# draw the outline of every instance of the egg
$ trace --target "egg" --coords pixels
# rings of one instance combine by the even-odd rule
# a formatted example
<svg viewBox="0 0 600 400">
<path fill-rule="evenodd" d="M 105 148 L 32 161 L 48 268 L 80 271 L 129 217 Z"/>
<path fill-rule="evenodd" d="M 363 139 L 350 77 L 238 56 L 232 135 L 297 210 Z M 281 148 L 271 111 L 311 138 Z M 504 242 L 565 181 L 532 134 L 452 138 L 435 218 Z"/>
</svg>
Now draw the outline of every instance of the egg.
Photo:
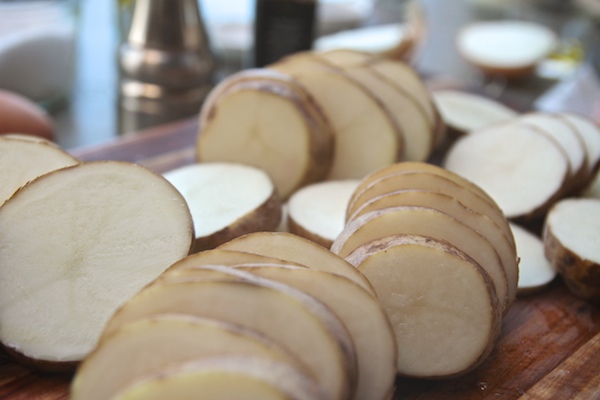
<svg viewBox="0 0 600 400">
<path fill-rule="evenodd" d="M 16 93 L 0 89 L 0 134 L 15 133 L 31 135 L 41 137 L 50 140 L 54 140 L 54 131 L 53 124 L 51 119 L 42 108 L 30 100 Z"/>
</svg>

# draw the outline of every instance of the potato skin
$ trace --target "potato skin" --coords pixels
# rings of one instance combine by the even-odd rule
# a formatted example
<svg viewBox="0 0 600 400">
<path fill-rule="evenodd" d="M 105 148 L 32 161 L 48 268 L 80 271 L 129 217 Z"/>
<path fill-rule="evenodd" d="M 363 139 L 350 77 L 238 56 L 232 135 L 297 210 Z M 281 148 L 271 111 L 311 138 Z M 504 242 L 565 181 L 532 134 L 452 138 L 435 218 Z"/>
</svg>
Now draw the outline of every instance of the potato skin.
<svg viewBox="0 0 600 400">
<path fill-rule="evenodd" d="M 595 303 L 600 304 L 600 264 L 582 258 L 578 255 L 564 246 L 553 234 L 551 228 L 546 224 L 543 231 L 544 247 L 546 257 L 561 276 L 567 287 L 570 291 L 578 297 Z"/>
</svg>

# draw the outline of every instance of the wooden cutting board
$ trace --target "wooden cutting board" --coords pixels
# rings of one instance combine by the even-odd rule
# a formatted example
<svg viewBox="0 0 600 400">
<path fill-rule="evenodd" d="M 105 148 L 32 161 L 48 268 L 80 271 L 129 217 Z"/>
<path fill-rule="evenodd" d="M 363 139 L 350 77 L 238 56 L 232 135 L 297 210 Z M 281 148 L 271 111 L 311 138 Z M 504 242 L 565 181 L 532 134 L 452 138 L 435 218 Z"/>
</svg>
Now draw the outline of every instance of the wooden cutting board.
<svg viewBox="0 0 600 400">
<path fill-rule="evenodd" d="M 559 278 L 547 288 L 537 293 L 518 299 L 504 318 L 502 333 L 492 354 L 478 369 L 460 378 L 441 381 L 432 381 L 398 378 L 394 400 L 405 399 L 425 399 L 464 400 L 479 399 L 502 400 L 519 399 L 532 400 L 565 399 L 600 400 L 600 307 L 578 299 L 567 290 Z M 197 122 L 193 119 L 156 128 L 100 146 L 73 150 L 72 154 L 84 160 L 100 160 L 107 159 L 137 162 L 159 173 L 194 162 L 194 145 L 197 133 Z M 0 356 L 0 400 L 43 400 L 68 399 L 70 375 L 50 375 L 28 369 L 19 365 L 6 356 Z"/>
</svg>

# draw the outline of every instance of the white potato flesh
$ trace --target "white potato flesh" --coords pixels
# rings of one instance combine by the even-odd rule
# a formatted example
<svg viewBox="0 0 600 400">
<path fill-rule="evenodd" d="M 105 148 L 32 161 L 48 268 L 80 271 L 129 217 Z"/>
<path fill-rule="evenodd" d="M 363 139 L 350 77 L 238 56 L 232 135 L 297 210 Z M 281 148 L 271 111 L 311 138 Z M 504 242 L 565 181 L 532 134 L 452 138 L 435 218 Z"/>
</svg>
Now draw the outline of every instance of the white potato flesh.
<svg viewBox="0 0 600 400">
<path fill-rule="evenodd" d="M 283 283 L 306 293 L 321 301 L 337 315 L 348 330 L 356 349 L 358 368 L 358 379 L 354 400 L 386 399 L 393 389 L 396 372 L 396 348 L 395 339 L 388 319 L 378 301 L 355 283 L 343 276 L 326 272 L 284 265 L 259 264 L 241 264 L 234 267 L 261 277 Z M 199 268 L 171 271 L 167 276 L 171 279 L 200 277 L 209 270 Z"/>
<path fill-rule="evenodd" d="M 313 46 L 316 51 L 324 51 L 333 50 L 341 48 L 371 53 L 384 53 L 390 51 L 406 42 L 410 41 L 411 36 L 410 31 L 402 24 L 395 23 L 345 30 L 317 38 Z"/>
<path fill-rule="evenodd" d="M 532 217 L 544 211 L 557 195 L 559 195 L 570 173 L 569 162 L 565 154 L 556 142 L 542 132 L 523 124 L 509 124 L 486 129 L 461 138 L 449 149 L 444 162 L 446 168 L 474 182 L 492 196 L 508 218 Z"/>
<path fill-rule="evenodd" d="M 478 212 L 468 207 L 452 196 L 434 191 L 414 190 L 403 190 L 378 196 L 363 205 L 369 207 L 363 207 L 354 214 L 353 219 L 367 212 L 390 207 L 403 206 L 418 206 L 432 208 L 455 218 L 484 236 L 494 247 L 498 253 L 507 278 L 508 286 L 508 308 L 516 299 L 519 274 L 519 268 L 515 246 L 496 223 L 486 215 Z"/>
<path fill-rule="evenodd" d="M 5 346 L 32 359 L 60 362 L 81 360 L 93 349 L 108 319 L 114 311 L 165 270 L 172 263 L 188 254 L 193 238 L 192 219 L 184 199 L 170 183 L 160 176 L 138 165 L 122 162 L 106 161 L 83 163 L 46 174 L 25 186 L 0 208 L 0 277 L 0 338 Z"/>
<path fill-rule="evenodd" d="M 23 135 L 2 135 L 0 138 L 0 205 L 6 201 L 18 188 L 37 177 L 53 170 L 77 164 L 80 161 L 50 142 L 43 140 L 35 139 L 31 139 Z"/>
<path fill-rule="evenodd" d="M 165 314 L 139 320 L 123 326 L 110 336 L 101 341 L 99 345 L 84 361 L 78 369 L 70 389 L 71 399 L 102 400 L 111 398 L 134 381 L 148 374 L 158 372 L 174 364 L 187 362 L 202 358 L 218 356 L 229 356 L 254 357 L 286 363 L 305 370 L 299 361 L 279 345 L 256 332 L 241 326 L 213 319 L 202 318 L 179 314 Z"/>
<path fill-rule="evenodd" d="M 246 274 L 243 281 L 232 280 L 167 282 L 150 286 L 143 290 L 118 311 L 111 319 L 107 325 L 103 336 L 109 336 L 123 325 L 149 316 L 167 313 L 180 313 L 209 318 L 213 318 L 241 325 L 257 331 L 272 340 L 280 344 L 300 360 L 314 375 L 325 392 L 333 399 L 344 399 L 351 394 L 355 383 L 356 361 L 352 342 L 347 330 L 333 312 L 315 299 L 288 286 L 265 280 Z M 242 271 L 234 271 L 227 272 L 238 276 Z M 222 271 L 228 267 L 220 267 Z"/>
<path fill-rule="evenodd" d="M 561 118 L 563 118 L 576 129 L 584 140 L 587 154 L 588 163 L 588 167 L 590 175 L 595 172 L 600 164 L 600 125 L 588 117 L 577 114 L 567 112 L 556 114 Z"/>
<path fill-rule="evenodd" d="M 279 224 L 281 213 L 281 203 L 273 183 L 265 171 L 246 165 L 230 163 L 203 163 L 190 165 L 167 172 L 163 175 L 182 194 L 190 209 L 194 223 L 197 248 L 213 247 L 236 236 L 259 230 L 274 230 Z"/>
<path fill-rule="evenodd" d="M 457 45 L 459 53 L 468 61 L 485 70 L 498 71 L 507 73 L 532 66 L 545 57 L 554 49 L 557 39 L 555 34 L 548 28 L 540 24 L 524 21 L 506 20 L 504 21 L 490 21 L 474 23 L 460 31 L 457 38 Z"/>
<path fill-rule="evenodd" d="M 343 231 L 334 242 L 331 248 L 332 252 L 346 259 L 350 253 L 360 246 L 373 240 L 392 235 L 421 235 L 445 241 L 460 249 L 477 262 L 490 276 L 493 282 L 495 291 L 502 309 L 505 313 L 509 302 L 507 275 L 497 251 L 487 238 L 457 219 L 449 215 L 431 208 L 411 206 L 398 206 L 369 212 L 348 223 Z"/>
<path fill-rule="evenodd" d="M 313 184 L 304 187 L 295 192 L 288 200 L 288 224 L 290 232 L 303 236 L 328 248 L 343 228 L 345 223 L 345 212 L 350 198 L 359 181 L 355 180 L 344 180 L 340 181 L 326 181 Z"/>
<path fill-rule="evenodd" d="M 281 197 L 285 198 L 303 184 L 322 178 L 328 172 L 332 146 L 330 132 L 325 130 L 312 112 L 312 104 L 296 92 L 295 88 L 286 82 L 272 79 L 245 79 L 225 90 L 212 101 L 206 103 L 202 110 L 200 132 L 197 143 L 197 157 L 200 162 L 231 162 L 251 165 L 266 171 L 274 182 Z"/>
<path fill-rule="evenodd" d="M 459 132 L 464 134 L 472 131 L 484 128 L 493 124 L 512 120 L 517 117 L 518 113 L 514 110 L 497 101 L 481 95 L 455 90 L 437 90 L 432 93 L 434 101 L 445 123 Z"/>
<path fill-rule="evenodd" d="M 398 132 L 400 128 L 396 125 L 385 105 L 376 99 L 368 90 L 339 72 L 326 70 L 316 72 L 311 70 L 292 75 L 296 80 L 307 90 L 322 108 L 333 128 L 335 138 L 334 143 L 333 163 L 327 176 L 328 180 L 358 179 L 379 168 L 396 162 L 401 152 L 401 144 L 398 139 Z"/>
<path fill-rule="evenodd" d="M 557 274 L 556 270 L 552 266 L 546 258 L 544 254 L 544 245 L 542 239 L 517 224 L 511 223 L 510 225 L 515 238 L 517 249 L 517 254 L 519 258 L 519 269 L 518 292 L 520 295 L 534 292 L 546 286 L 553 281 Z"/>
<path fill-rule="evenodd" d="M 283 232 L 256 232 L 232 240 L 218 247 L 219 249 L 243 251 L 282 259 L 288 261 L 292 261 L 303 265 L 309 268 L 339 274 L 345 276 L 358 284 L 370 293 L 375 294 L 367 278 L 350 264 L 321 246 L 309 240 L 294 234 Z"/>
<path fill-rule="evenodd" d="M 420 236 L 408 235 L 382 238 L 359 247 L 349 257 L 368 277 L 373 284 L 382 305 L 390 318 L 398 346 L 398 371 L 401 375 L 432 378 L 456 376 L 470 371 L 482 362 L 492 350 L 494 342 L 500 330 L 501 318 L 500 311 L 489 276 L 481 267 L 463 252 L 447 243 Z"/>
<path fill-rule="evenodd" d="M 207 358 L 168 367 L 161 371 L 144 377 L 135 382 L 111 399 L 116 400 L 161 400 L 165 399 L 194 400 L 201 398 L 215 400 L 241 399 L 250 400 L 330 400 L 303 372 L 284 363 L 252 357 L 228 357 L 224 356 Z"/>
</svg>

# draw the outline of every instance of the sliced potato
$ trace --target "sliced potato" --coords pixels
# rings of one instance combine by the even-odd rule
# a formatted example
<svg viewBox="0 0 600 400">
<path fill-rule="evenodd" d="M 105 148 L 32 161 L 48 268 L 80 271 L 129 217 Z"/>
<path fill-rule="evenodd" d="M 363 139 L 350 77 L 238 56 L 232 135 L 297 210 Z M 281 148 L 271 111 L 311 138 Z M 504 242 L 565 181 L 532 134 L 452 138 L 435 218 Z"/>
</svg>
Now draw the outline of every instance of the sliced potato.
<svg viewBox="0 0 600 400">
<path fill-rule="evenodd" d="M 254 166 L 266 171 L 274 182 L 281 197 L 286 198 L 296 189 L 308 183 L 323 179 L 328 174 L 331 165 L 333 146 L 333 134 L 328 121 L 312 97 L 287 76 L 265 69 L 245 71 L 231 76 L 215 88 L 202 107 L 200 118 L 200 131 L 197 142 L 197 159 L 201 162 L 236 162 Z"/>
<path fill-rule="evenodd" d="M 468 256 L 472 258 L 490 275 L 494 284 L 495 291 L 502 309 L 504 312 L 508 311 L 509 296 L 507 275 L 497 251 L 487 238 L 457 219 L 431 208 L 411 206 L 398 206 L 378 210 L 367 213 L 348 223 L 331 247 L 331 251 L 341 257 L 345 258 L 358 247 L 373 240 L 392 235 L 408 234 L 428 236 L 434 239 L 446 241 L 465 252 Z"/>
<path fill-rule="evenodd" d="M 192 218 L 184 199 L 172 185 L 162 177 L 139 165 L 114 161 L 82 163 L 45 174 L 21 188 L 0 209 L 0 307 L 0 339 L 5 347 L 34 361 L 46 362 L 45 367 L 67 368 L 69 363 L 81 360 L 93 349 L 105 324 L 114 311 L 174 262 L 188 254 L 193 240 Z"/>
<path fill-rule="evenodd" d="M 504 124 L 482 130 L 474 134 L 459 138 L 449 150 L 443 165 L 450 170 L 465 177 L 481 187 L 494 198 L 507 217 L 512 219 L 519 218 L 524 219 L 535 218 L 543 214 L 552 203 L 562 195 L 564 186 L 568 180 L 570 171 L 568 158 L 557 142 L 543 132 L 522 124 Z"/>
<path fill-rule="evenodd" d="M 88 356 L 78 369 L 72 384 L 70 393 L 72 399 L 100 400 L 109 399 L 136 380 L 153 373 L 159 373 L 172 365 L 217 356 L 254 357 L 289 364 L 308 373 L 299 361 L 277 343 L 269 340 L 255 331 L 241 326 L 213 319 L 202 318 L 179 314 L 163 314 L 142 319 L 123 326 L 101 342 L 97 348 Z"/>
<path fill-rule="evenodd" d="M 309 240 L 290 233 L 280 232 L 257 232 L 234 239 L 218 247 L 219 249 L 244 251 L 282 259 L 299 263 L 311 269 L 320 270 L 345 276 L 358 284 L 370 293 L 374 294 L 373 288 L 363 274 L 351 265 L 325 248 Z"/>
<path fill-rule="evenodd" d="M 358 184 L 359 180 L 345 180 L 341 181 L 327 181 L 308 185 L 294 193 L 288 200 L 288 228 L 290 232 L 306 238 L 329 249 L 333 241 L 342 230 L 345 223 L 345 212 L 350 196 Z"/>
<path fill-rule="evenodd" d="M 498 304 L 490 277 L 476 262 L 465 253 L 448 243 L 417 235 L 399 235 L 384 237 L 364 244 L 349 255 L 348 259 L 369 277 L 390 319 L 395 332 L 398 349 L 398 371 L 401 375 L 417 377 L 437 378 L 461 375 L 471 370 L 481 363 L 490 353 L 501 328 L 501 308 Z"/>
<path fill-rule="evenodd" d="M 355 394 L 352 398 L 357 400 L 386 399 L 393 391 L 396 369 L 396 348 L 395 339 L 387 316 L 376 299 L 355 283 L 343 276 L 330 273 L 285 265 L 259 264 L 241 264 L 235 267 L 267 279 L 280 282 L 305 292 L 321 301 L 337 315 L 348 330 L 356 349 L 358 372 L 358 380 Z M 200 278 L 208 272 L 210 277 L 211 270 L 193 267 L 170 272 L 167 277 L 174 280 Z"/>
<path fill-rule="evenodd" d="M 167 282 L 150 286 L 139 293 L 118 311 L 108 323 L 103 336 L 110 336 L 122 325 L 150 316 L 167 313 L 180 313 L 216 319 L 238 324 L 255 330 L 283 346 L 309 368 L 325 391 L 333 399 L 345 399 L 353 393 L 356 375 L 356 356 L 349 333 L 334 313 L 316 299 L 288 286 L 264 279 L 223 266 L 213 268 L 235 276 L 230 280 L 222 279 L 218 280 Z M 243 277 L 241 282 L 234 277 Z"/>
<path fill-rule="evenodd" d="M 568 288 L 579 297 L 596 302 L 600 302 L 600 199 L 569 198 L 559 201 L 549 211 L 545 221 L 543 236 L 546 257 L 562 277 Z"/>
<path fill-rule="evenodd" d="M 41 175 L 54 170 L 77 164 L 80 161 L 61 149 L 53 143 L 44 139 L 29 135 L 0 135 L 0 205 L 6 201 L 15 191 L 28 182 Z"/>
<path fill-rule="evenodd" d="M 232 357 L 205 358 L 182 364 L 172 365 L 156 373 L 147 375 L 130 385 L 115 396 L 113 400 L 159 400 L 171 398 L 181 400 L 194 400 L 200 397 L 210 399 L 283 400 L 325 400 L 329 399 L 310 378 L 297 369 L 285 363 L 253 357 Z"/>
<path fill-rule="evenodd" d="M 574 127 L 581 136 L 585 144 L 585 148 L 587 153 L 588 165 L 588 173 L 589 179 L 592 179 L 600 166 L 600 125 L 590 118 L 574 113 L 565 112 L 561 113 L 557 113 L 557 117 L 565 119 L 572 127 Z"/>
<path fill-rule="evenodd" d="M 199 251 L 212 248 L 233 238 L 250 232 L 276 229 L 280 222 L 281 214 L 281 200 L 272 181 L 264 171 L 247 165 L 228 163 L 204 163 L 190 165 L 166 172 L 163 176 L 178 189 L 188 204 L 194 221 L 195 239 L 194 250 Z"/>
<path fill-rule="evenodd" d="M 552 282 L 557 275 L 556 271 L 545 257 L 544 252 L 544 245 L 542 239 L 517 224 L 511 223 L 510 225 L 514 235 L 516 243 L 518 256 L 520 260 L 519 267 L 518 294 L 523 295 L 530 294 L 542 289 Z"/>
</svg>

